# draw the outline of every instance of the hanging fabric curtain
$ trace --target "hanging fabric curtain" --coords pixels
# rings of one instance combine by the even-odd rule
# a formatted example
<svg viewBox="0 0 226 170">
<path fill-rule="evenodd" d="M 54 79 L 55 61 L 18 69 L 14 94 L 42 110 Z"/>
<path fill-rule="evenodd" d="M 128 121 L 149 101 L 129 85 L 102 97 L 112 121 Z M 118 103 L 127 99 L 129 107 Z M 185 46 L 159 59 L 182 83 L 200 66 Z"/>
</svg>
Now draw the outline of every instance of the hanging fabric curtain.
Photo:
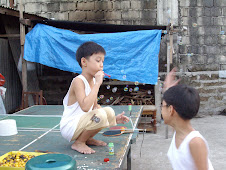
<svg viewBox="0 0 226 170">
<path fill-rule="evenodd" d="M 151 30 L 133 31 L 117 33 L 80 34 L 78 34 L 68 30 L 59 29 L 54 27 L 41 24 L 37 24 L 26 36 L 25 40 L 24 59 L 31 62 L 36 62 L 51 67 L 57 68 L 61 70 L 73 72 L 77 73 L 81 73 L 81 69 L 76 60 L 75 54 L 78 47 L 85 42 L 90 41 L 96 42 L 106 50 L 106 54 L 104 64 L 104 71 L 111 76 L 112 79 L 116 79 L 124 81 L 129 81 L 150 84 L 156 84 L 158 76 L 158 58 L 160 47 L 161 36 L 162 30 Z"/>
</svg>

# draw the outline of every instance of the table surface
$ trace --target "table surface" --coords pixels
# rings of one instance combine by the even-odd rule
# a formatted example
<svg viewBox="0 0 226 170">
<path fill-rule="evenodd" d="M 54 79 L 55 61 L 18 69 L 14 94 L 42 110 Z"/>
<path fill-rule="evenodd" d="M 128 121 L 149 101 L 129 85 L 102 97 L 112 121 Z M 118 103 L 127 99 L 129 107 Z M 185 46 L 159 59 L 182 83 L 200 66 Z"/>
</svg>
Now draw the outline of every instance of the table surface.
<svg viewBox="0 0 226 170">
<path fill-rule="evenodd" d="M 108 137 L 101 135 L 105 131 L 110 129 L 106 128 L 99 132 L 94 138 L 105 141 L 107 143 L 114 142 L 114 147 L 115 153 L 113 156 L 109 156 L 108 146 L 103 147 L 97 146 L 91 146 L 96 152 L 95 154 L 87 155 L 81 154 L 75 151 L 70 148 L 72 143 L 70 143 L 64 139 L 61 135 L 59 127 L 60 120 L 63 112 L 63 105 L 36 105 L 20 111 L 13 114 L 0 115 L 0 120 L 8 119 L 12 119 L 16 120 L 18 132 L 18 134 L 11 136 L 0 136 L 0 156 L 10 151 L 17 151 L 22 149 L 22 151 L 33 152 L 36 150 L 56 152 L 69 155 L 75 158 L 77 165 L 78 169 L 82 168 L 95 169 L 113 169 L 122 168 L 123 162 L 127 154 L 131 144 L 135 142 L 137 136 L 139 131 L 136 131 L 136 133 L 123 134 L 119 136 L 112 137 Z M 137 127 L 139 119 L 143 109 L 143 106 L 132 106 L 132 110 L 131 119 L 135 127 Z M 111 106 L 115 111 L 116 115 L 124 111 L 126 116 L 129 116 L 128 106 L 123 106 Z M 130 122 L 123 125 L 129 129 L 133 129 Z M 105 164 L 104 158 L 109 158 L 110 162 Z M 30 143 L 39 137 L 39 139 L 31 144 Z M 43 136 L 42 135 L 48 131 L 50 131 Z M 122 124 L 117 125 L 122 126 Z"/>
</svg>

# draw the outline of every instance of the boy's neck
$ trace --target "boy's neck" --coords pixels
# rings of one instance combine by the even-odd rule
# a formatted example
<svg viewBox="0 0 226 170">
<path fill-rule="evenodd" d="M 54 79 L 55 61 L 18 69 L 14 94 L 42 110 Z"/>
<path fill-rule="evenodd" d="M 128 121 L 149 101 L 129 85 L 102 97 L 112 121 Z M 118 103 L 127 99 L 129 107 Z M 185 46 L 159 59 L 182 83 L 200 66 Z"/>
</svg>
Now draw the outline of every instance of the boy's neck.
<svg viewBox="0 0 226 170">
<path fill-rule="evenodd" d="M 85 77 L 88 82 L 92 81 L 93 80 L 93 76 L 85 71 L 83 70 L 81 74 L 82 75 Z"/>
<path fill-rule="evenodd" d="M 195 130 L 192 126 L 190 122 L 190 120 L 184 120 L 179 118 L 179 119 L 175 121 L 177 122 L 173 124 L 173 127 L 176 131 L 177 135 L 186 135 L 190 133 L 190 132 Z"/>
</svg>

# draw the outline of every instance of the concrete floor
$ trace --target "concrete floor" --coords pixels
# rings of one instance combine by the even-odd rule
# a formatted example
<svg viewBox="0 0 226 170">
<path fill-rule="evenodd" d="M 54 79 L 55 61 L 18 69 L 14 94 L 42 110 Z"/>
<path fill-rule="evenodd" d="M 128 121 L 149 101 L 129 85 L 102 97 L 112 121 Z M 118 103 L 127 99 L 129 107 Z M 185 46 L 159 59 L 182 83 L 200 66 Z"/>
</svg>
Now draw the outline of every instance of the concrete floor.
<svg viewBox="0 0 226 170">
<path fill-rule="evenodd" d="M 143 134 L 139 134 L 136 144 L 132 144 L 132 170 L 162 170 L 171 170 L 172 168 L 170 163 L 166 155 L 172 139 L 173 131 L 171 127 L 169 127 L 169 138 L 165 139 L 165 124 L 159 124 L 157 128 L 157 134 L 147 133 L 145 134 L 143 139 Z M 195 118 L 191 121 L 194 128 L 201 133 L 208 142 L 210 151 L 209 153 L 209 157 L 212 163 L 215 170 L 222 170 L 226 169 L 226 130 L 225 132 L 226 126 L 226 116 L 216 115 L 214 116 L 208 116 L 200 118 Z M 141 146 L 142 140 L 143 144 L 141 148 Z M 141 156 L 139 155 L 141 151 Z M 126 169 L 126 164 L 125 167 Z"/>
</svg>

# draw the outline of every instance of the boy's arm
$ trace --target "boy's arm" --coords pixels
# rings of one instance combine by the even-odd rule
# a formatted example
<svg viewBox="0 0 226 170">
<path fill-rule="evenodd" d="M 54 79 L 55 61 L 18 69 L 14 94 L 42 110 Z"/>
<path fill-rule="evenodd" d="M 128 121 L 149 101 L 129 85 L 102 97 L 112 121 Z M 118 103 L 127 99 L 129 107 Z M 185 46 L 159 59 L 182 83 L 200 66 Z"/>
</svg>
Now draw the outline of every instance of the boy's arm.
<svg viewBox="0 0 226 170">
<path fill-rule="evenodd" d="M 95 82 L 94 86 L 93 86 L 91 91 L 87 97 L 85 94 L 85 86 L 82 80 L 78 78 L 75 79 L 72 85 L 73 85 L 73 91 L 78 102 L 81 108 L 84 112 L 88 112 L 92 105 L 95 104 L 95 100 L 97 99 L 98 92 L 101 85 L 103 81 L 104 73 L 103 71 L 98 71 L 95 75 L 96 82 Z"/>
<path fill-rule="evenodd" d="M 163 92 L 164 92 L 171 87 L 177 85 L 179 83 L 180 79 L 178 80 L 176 80 L 175 72 L 176 74 L 176 68 L 173 68 L 166 76 L 164 83 Z"/>
<path fill-rule="evenodd" d="M 93 109 L 93 110 L 96 109 L 100 109 L 102 107 L 97 103 L 97 99 L 96 98 L 95 103 Z"/>
<path fill-rule="evenodd" d="M 85 94 L 85 86 L 83 82 L 80 78 L 76 78 L 73 82 L 72 84 L 72 88 L 73 90 L 77 100 L 81 108 L 84 112 L 88 112 L 91 107 L 94 103 L 97 98 L 97 95 L 101 84 L 99 83 L 95 83 L 89 95 L 87 97 Z"/>
<path fill-rule="evenodd" d="M 189 142 L 190 151 L 195 163 L 198 170 L 208 170 L 208 153 L 207 148 L 205 143 L 202 138 L 197 137 L 193 139 L 192 139 L 190 143 Z"/>
</svg>

